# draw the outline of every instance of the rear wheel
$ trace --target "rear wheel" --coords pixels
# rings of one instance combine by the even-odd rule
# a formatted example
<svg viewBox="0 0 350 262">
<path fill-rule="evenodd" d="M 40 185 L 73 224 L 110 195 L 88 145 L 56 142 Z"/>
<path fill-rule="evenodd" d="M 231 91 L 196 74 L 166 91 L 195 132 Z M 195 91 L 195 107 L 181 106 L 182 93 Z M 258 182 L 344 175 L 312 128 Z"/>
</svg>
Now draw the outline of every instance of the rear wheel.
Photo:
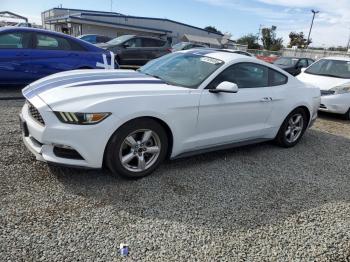
<svg viewBox="0 0 350 262">
<path fill-rule="evenodd" d="M 125 177 L 132 178 L 140 178 L 151 174 L 160 164 L 166 157 L 168 145 L 168 141 L 166 133 L 161 125 L 152 119 L 140 119 L 128 123 L 121 127 L 112 137 L 107 147 L 106 154 L 106 161 L 107 165 L 113 174 L 119 174 Z"/>
<path fill-rule="evenodd" d="M 289 114 L 283 123 L 275 139 L 276 143 L 281 146 L 284 147 L 293 147 L 299 142 L 303 135 L 307 127 L 308 122 L 306 113 L 304 109 L 300 108 L 298 108 Z"/>
</svg>

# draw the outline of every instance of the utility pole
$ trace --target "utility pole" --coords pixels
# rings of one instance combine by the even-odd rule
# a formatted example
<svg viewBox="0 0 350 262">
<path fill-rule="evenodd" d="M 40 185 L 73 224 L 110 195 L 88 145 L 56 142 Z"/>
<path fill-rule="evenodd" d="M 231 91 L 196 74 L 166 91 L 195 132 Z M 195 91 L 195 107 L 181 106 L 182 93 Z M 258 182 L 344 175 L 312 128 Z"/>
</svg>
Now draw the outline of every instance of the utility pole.
<svg viewBox="0 0 350 262">
<path fill-rule="evenodd" d="M 111 0 L 110 3 L 110 11 L 113 12 L 113 0 Z"/>
<path fill-rule="evenodd" d="M 307 41 L 307 48 L 309 45 L 310 37 L 313 25 L 314 19 L 316 14 L 320 12 L 319 11 L 315 11 L 313 8 L 311 11 L 313 14 L 312 22 L 310 28 Z"/>
</svg>

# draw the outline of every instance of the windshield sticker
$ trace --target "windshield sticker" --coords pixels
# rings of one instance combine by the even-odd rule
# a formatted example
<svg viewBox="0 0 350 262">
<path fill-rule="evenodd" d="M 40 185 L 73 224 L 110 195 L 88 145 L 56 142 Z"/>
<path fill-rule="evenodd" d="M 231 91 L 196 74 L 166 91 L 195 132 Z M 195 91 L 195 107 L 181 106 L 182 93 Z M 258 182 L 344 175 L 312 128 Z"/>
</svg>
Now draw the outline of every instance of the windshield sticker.
<svg viewBox="0 0 350 262">
<path fill-rule="evenodd" d="M 199 59 L 203 62 L 214 64 L 216 65 L 221 63 L 221 61 L 217 59 L 208 57 L 201 57 L 201 59 Z"/>
</svg>

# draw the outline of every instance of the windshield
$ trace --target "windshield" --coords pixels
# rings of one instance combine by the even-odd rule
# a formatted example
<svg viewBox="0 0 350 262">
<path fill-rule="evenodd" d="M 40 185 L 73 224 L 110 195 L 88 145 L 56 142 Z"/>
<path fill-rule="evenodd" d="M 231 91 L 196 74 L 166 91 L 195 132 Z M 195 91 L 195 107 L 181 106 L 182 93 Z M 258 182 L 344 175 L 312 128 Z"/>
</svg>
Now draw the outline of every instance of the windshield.
<svg viewBox="0 0 350 262">
<path fill-rule="evenodd" d="M 225 63 L 217 59 L 204 56 L 187 53 L 172 53 L 152 61 L 147 64 L 139 69 L 138 71 L 142 73 L 156 77 L 161 79 L 169 84 L 176 85 L 189 88 L 196 88 L 207 78 L 215 71 Z"/>
<path fill-rule="evenodd" d="M 299 59 L 291 58 L 284 57 L 277 59 L 274 63 L 274 64 L 286 66 L 294 66 L 298 60 Z"/>
<path fill-rule="evenodd" d="M 306 73 L 317 75 L 321 75 L 340 78 L 350 79 L 350 60 L 348 61 L 339 60 L 321 59 L 310 66 L 305 72 Z"/>
<path fill-rule="evenodd" d="M 107 44 L 116 45 L 120 44 L 130 39 L 131 38 L 133 37 L 129 35 L 124 35 L 119 37 L 118 37 L 111 40 L 107 42 Z"/>
</svg>

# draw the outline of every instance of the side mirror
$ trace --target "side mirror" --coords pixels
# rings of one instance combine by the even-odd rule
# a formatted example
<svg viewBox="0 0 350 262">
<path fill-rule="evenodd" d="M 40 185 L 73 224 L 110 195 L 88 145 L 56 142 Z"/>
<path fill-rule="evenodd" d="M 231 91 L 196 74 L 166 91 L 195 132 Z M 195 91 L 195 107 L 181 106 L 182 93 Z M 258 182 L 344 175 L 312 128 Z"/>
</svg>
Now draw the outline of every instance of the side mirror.
<svg viewBox="0 0 350 262">
<path fill-rule="evenodd" d="M 122 45 L 125 49 L 126 48 L 130 47 L 130 45 L 126 43 Z"/>
<path fill-rule="evenodd" d="M 221 93 L 219 92 L 228 93 L 237 93 L 239 89 L 237 85 L 237 84 L 231 82 L 225 81 L 221 83 L 215 88 L 217 89 L 209 89 L 209 92 L 214 93 Z"/>
<path fill-rule="evenodd" d="M 301 73 L 306 72 L 304 71 L 308 68 L 301 68 Z"/>
</svg>

